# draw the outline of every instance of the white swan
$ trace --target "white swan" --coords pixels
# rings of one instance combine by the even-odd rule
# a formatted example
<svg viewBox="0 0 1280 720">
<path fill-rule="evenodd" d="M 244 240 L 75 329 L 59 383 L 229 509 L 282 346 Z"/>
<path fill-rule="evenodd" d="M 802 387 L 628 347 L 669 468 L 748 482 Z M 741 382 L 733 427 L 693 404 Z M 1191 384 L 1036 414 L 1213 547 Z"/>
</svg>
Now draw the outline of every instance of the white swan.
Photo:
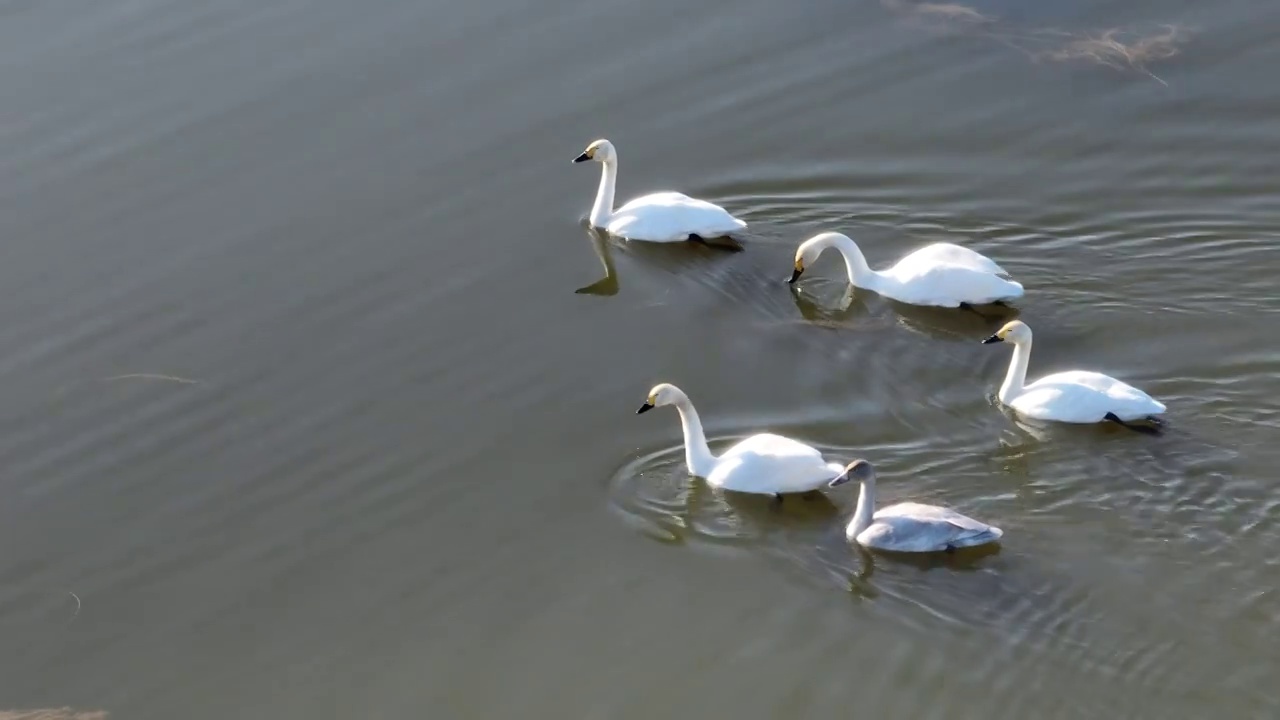
<svg viewBox="0 0 1280 720">
<path fill-rule="evenodd" d="M 1014 321 L 1005 325 L 996 333 L 984 340 L 984 344 L 1009 342 L 1015 345 L 1012 361 L 998 393 L 999 400 L 1021 414 L 1036 419 L 1075 423 L 1094 423 L 1108 420 L 1124 424 L 1130 420 L 1149 419 L 1166 411 L 1166 406 L 1140 390 L 1114 378 L 1096 372 L 1075 370 L 1050 374 L 1024 387 L 1032 341 L 1032 331 L 1022 321 Z"/>
<path fill-rule="evenodd" d="M 869 548 L 899 552 L 952 552 L 959 548 L 976 546 L 998 541 L 1003 536 L 1003 530 L 942 507 L 906 502 L 875 510 L 875 488 L 876 476 L 873 466 L 866 460 L 859 459 L 850 463 L 841 474 L 829 483 L 832 488 L 853 480 L 860 482 L 861 488 L 853 518 L 845 530 L 847 539 Z"/>
<path fill-rule="evenodd" d="M 826 487 L 833 473 L 842 470 L 839 464 L 826 462 L 817 449 L 788 438 L 766 433 L 754 435 L 734 445 L 717 458 L 710 452 L 698 414 L 686 394 L 674 385 L 663 383 L 652 388 L 645 403 L 636 411 L 639 415 L 659 406 L 674 405 L 679 413 L 683 431 L 687 466 L 690 474 L 705 478 L 710 485 L 738 492 L 775 495 L 779 499 L 786 493 L 803 493 Z"/>
<path fill-rule="evenodd" d="M 793 273 L 788 282 L 795 283 L 806 269 L 829 247 L 834 247 L 844 256 L 849 282 L 854 286 L 873 291 L 891 299 L 908 304 L 954 308 L 962 306 L 986 304 L 1022 297 L 1024 290 L 1021 284 L 1005 278 L 1007 272 L 992 260 L 974 251 L 949 243 L 934 243 L 910 253 L 893 266 L 883 271 L 871 270 L 857 244 L 846 235 L 834 232 L 824 232 L 805 241 L 797 248 Z"/>
<path fill-rule="evenodd" d="M 746 223 L 734 217 L 721 207 L 677 192 L 658 192 L 634 199 L 615 210 L 613 206 L 618 162 L 616 150 L 608 140 L 600 139 L 591 143 L 573 162 L 578 163 L 594 160 L 603 164 L 601 180 L 590 216 L 591 225 L 605 230 L 610 234 L 630 240 L 657 242 L 672 242 L 695 240 L 707 242 L 726 237 L 745 228 Z"/>
</svg>

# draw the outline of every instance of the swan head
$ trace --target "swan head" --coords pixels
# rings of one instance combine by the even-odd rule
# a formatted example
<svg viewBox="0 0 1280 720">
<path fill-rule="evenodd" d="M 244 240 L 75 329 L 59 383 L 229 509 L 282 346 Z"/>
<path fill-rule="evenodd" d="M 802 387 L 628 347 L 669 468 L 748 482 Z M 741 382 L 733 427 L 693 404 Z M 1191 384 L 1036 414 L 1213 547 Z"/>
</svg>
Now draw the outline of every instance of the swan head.
<svg viewBox="0 0 1280 720">
<path fill-rule="evenodd" d="M 834 232 L 823 232 L 801 243 L 796 249 L 793 272 L 787 283 L 795 284 L 801 276 L 807 267 L 814 263 L 824 250 L 839 241 L 843 240 L 852 244 L 852 240 L 840 233 Z"/>
<path fill-rule="evenodd" d="M 573 163 L 579 163 L 589 161 L 595 161 L 603 163 L 611 162 L 616 160 L 616 152 L 611 142 L 606 139 L 600 139 L 594 141 L 587 146 L 585 150 L 574 159 Z"/>
<path fill-rule="evenodd" d="M 999 331 L 982 341 L 985 344 L 991 344 L 1003 342 L 1009 342 L 1015 344 L 1025 343 L 1030 341 L 1032 336 L 1031 330 L 1025 323 L 1016 320 L 1008 323 L 1002 327 Z"/>
<path fill-rule="evenodd" d="M 829 487 L 835 487 L 851 481 L 862 482 L 873 482 L 876 476 L 874 468 L 870 462 L 864 459 L 856 459 L 847 465 L 843 473 L 839 476 L 829 482 Z"/>
<path fill-rule="evenodd" d="M 687 396 L 676 386 L 667 383 L 663 383 L 653 387 L 650 391 L 645 403 L 637 410 L 636 414 L 642 414 L 658 406 L 673 405 L 687 400 Z"/>
</svg>

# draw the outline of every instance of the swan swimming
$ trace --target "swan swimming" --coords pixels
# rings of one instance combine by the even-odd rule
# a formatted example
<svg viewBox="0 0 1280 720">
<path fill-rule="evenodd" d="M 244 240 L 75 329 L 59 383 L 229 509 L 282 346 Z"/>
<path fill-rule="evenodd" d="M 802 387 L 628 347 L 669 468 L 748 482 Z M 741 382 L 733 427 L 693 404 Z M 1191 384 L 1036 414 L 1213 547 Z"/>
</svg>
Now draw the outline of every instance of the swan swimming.
<svg viewBox="0 0 1280 720">
<path fill-rule="evenodd" d="M 1031 418 L 1072 423 L 1092 423 L 1112 421 L 1143 432 L 1151 432 L 1145 427 L 1129 425 L 1128 421 L 1150 419 L 1166 411 L 1166 406 L 1143 392 L 1121 381 L 1100 373 L 1078 370 L 1050 374 L 1028 385 L 1024 385 L 1032 342 L 1032 330 L 1022 321 L 1012 321 L 981 342 L 988 344 L 1007 342 L 1015 346 L 1012 361 L 998 393 L 1000 402 Z"/>
<path fill-rule="evenodd" d="M 805 241 L 797 248 L 793 273 L 788 282 L 795 283 L 806 269 L 829 247 L 836 248 L 844 256 L 849 283 L 906 304 L 953 308 L 994 303 L 1018 298 L 1024 294 L 1023 285 L 1006 278 L 1008 273 L 992 260 L 972 250 L 950 243 L 934 243 L 908 254 L 891 267 L 882 271 L 872 270 L 855 242 L 843 233 L 823 232 Z"/>
<path fill-rule="evenodd" d="M 841 470 L 839 463 L 827 463 L 818 450 L 795 440 L 768 433 L 756 434 L 739 442 L 717 457 L 711 453 L 698 414 L 686 394 L 674 385 L 663 383 L 652 388 L 645 402 L 637 411 L 639 415 L 659 406 L 674 405 L 679 413 L 683 431 L 687 469 L 691 475 L 705 478 L 710 485 L 738 492 L 774 495 L 778 500 L 786 493 L 805 493 L 826 487 L 833 473 Z"/>
<path fill-rule="evenodd" d="M 591 225 L 628 240 L 655 242 L 677 242 L 691 240 L 708 243 L 725 237 L 734 243 L 728 247 L 739 249 L 731 234 L 746 228 L 746 223 L 736 218 L 717 205 L 676 192 L 657 192 L 634 199 L 615 210 L 613 206 L 618 162 L 617 153 L 610 140 L 600 139 L 591 143 L 573 162 L 597 161 L 603 165 L 601 180 L 590 216 Z"/>
<path fill-rule="evenodd" d="M 978 546 L 998 541 L 1004 535 L 1002 530 L 943 507 L 906 502 L 875 510 L 875 493 L 876 473 L 870 462 L 858 458 L 844 468 L 839 476 L 828 483 L 832 488 L 851 481 L 859 482 L 861 487 L 854 515 L 846 530 L 846 538 L 865 547 L 894 552 L 953 552 L 959 548 Z"/>
</svg>

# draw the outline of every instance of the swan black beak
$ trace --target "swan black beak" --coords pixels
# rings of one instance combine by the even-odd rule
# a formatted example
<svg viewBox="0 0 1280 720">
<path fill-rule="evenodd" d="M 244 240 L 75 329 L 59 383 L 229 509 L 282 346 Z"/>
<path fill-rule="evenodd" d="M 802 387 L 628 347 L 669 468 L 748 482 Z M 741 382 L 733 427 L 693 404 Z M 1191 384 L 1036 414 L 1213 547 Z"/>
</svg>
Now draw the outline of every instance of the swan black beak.
<svg viewBox="0 0 1280 720">
<path fill-rule="evenodd" d="M 636 411 L 636 415 L 642 414 L 654 408 L 654 405 L 647 402 Z"/>
<path fill-rule="evenodd" d="M 574 163 L 578 163 L 585 162 L 591 159 L 591 158 L 585 151 L 579 155 L 573 160 Z"/>
<path fill-rule="evenodd" d="M 996 343 L 1003 342 L 1003 339 L 996 334 L 994 334 L 989 337 L 983 340 L 981 344 L 992 344 Z"/>
<path fill-rule="evenodd" d="M 850 474 L 846 472 L 828 482 L 828 487 L 836 487 L 850 481 Z"/>
<path fill-rule="evenodd" d="M 790 284 L 794 284 L 800 278 L 804 271 L 802 268 L 796 268 L 787 282 Z"/>
</svg>

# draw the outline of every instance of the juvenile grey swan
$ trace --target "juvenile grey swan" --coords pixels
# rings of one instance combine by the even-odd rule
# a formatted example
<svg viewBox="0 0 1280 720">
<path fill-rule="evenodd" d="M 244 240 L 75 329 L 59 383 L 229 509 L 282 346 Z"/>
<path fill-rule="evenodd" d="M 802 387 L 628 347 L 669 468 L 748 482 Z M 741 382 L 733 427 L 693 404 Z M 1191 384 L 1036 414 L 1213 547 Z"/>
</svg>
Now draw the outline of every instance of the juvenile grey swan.
<svg viewBox="0 0 1280 720">
<path fill-rule="evenodd" d="M 830 481 L 830 488 L 852 481 L 861 482 L 861 487 L 854 515 L 846 530 L 846 539 L 868 548 L 898 552 L 952 552 L 960 548 L 977 546 L 998 541 L 1004 533 L 1001 529 L 968 517 L 947 508 L 910 502 L 904 502 L 875 511 L 875 493 L 876 473 L 871 463 L 863 459 L 858 459 L 848 464 L 841 475 Z"/>
</svg>

